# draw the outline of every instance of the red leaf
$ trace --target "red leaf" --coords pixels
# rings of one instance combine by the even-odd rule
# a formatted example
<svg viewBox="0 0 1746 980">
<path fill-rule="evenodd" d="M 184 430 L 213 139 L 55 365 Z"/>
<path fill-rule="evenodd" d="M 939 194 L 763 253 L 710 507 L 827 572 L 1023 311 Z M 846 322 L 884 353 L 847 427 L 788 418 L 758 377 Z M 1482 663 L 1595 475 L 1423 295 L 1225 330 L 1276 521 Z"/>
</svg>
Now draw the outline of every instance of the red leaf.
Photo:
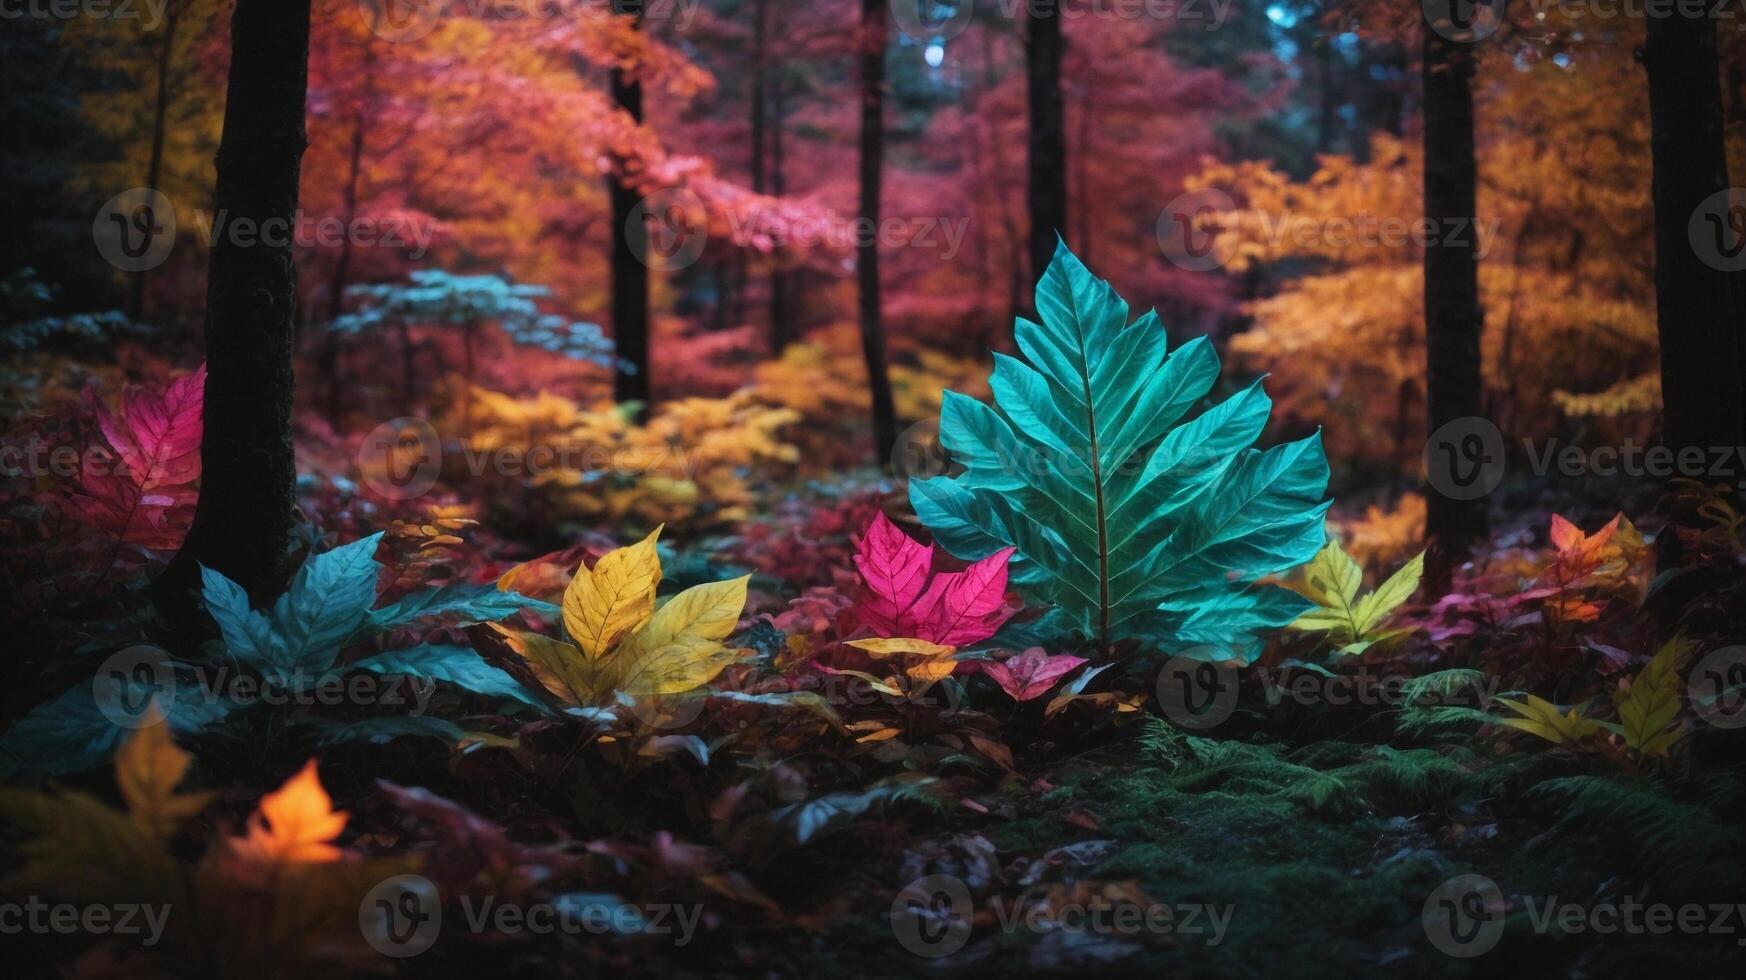
<svg viewBox="0 0 1746 980">
<path fill-rule="evenodd" d="M 993 634 L 1015 611 L 1006 606 L 1007 565 L 1015 549 L 1006 548 L 976 562 L 961 572 L 937 575 L 917 605 L 915 616 L 920 624 L 918 637 L 944 645 L 961 646 L 984 639 Z"/>
<path fill-rule="evenodd" d="M 1002 662 L 990 661 L 977 661 L 978 667 L 1016 701 L 1028 701 L 1045 695 L 1062 677 L 1088 660 L 1068 654 L 1048 655 L 1039 647 L 1033 647 Z"/>
</svg>

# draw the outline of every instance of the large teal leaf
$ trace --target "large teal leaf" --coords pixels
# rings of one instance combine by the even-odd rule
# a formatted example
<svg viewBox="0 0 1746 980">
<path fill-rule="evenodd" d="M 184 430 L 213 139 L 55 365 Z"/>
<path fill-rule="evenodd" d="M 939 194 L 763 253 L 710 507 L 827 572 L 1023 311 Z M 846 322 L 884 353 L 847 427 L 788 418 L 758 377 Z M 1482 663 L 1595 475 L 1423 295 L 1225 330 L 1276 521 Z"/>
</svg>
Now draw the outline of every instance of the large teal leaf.
<svg viewBox="0 0 1746 980">
<path fill-rule="evenodd" d="M 86 680 L 29 712 L 0 738 L 0 775 L 8 778 L 64 774 L 84 771 L 109 763 L 120 745 L 137 730 L 104 713 L 97 702 L 92 682 Z M 226 717 L 237 705 L 223 698 L 207 698 L 192 675 L 179 677 L 170 697 L 134 687 L 125 696 L 138 705 L 157 694 L 156 705 L 178 735 L 194 735 Z"/>
<path fill-rule="evenodd" d="M 1059 607 L 1071 626 L 1100 648 L 1131 637 L 1178 652 L 1251 658 L 1258 652 L 1257 631 L 1284 626 L 1308 608 L 1300 596 L 1255 580 L 1307 562 L 1323 544 L 1328 468 L 1318 435 L 1262 451 L 1254 448 L 1272 407 L 1259 382 L 1189 418 L 1217 380 L 1219 361 L 1204 337 L 1169 352 L 1163 327 L 1152 312 L 1129 323 L 1127 304 L 1062 245 L 1036 289 L 1040 322 L 1018 319 L 1014 336 L 1024 359 L 996 354 L 992 406 L 948 390 L 942 405 L 940 440 L 962 470 L 954 476 L 912 481 L 909 496 L 918 515 L 944 547 L 962 559 L 977 559 L 1012 546 L 1011 580 L 1023 591 Z"/>
<path fill-rule="evenodd" d="M 451 684 L 469 691 L 490 696 L 509 698 L 534 706 L 541 706 L 521 685 L 508 674 L 486 662 L 472 648 L 452 645 L 425 644 L 407 649 L 379 653 L 351 665 L 351 669 L 367 670 L 379 674 L 418 677 Z"/>
<path fill-rule="evenodd" d="M 382 536 L 380 532 L 308 558 L 296 573 L 289 589 L 275 604 L 272 616 L 274 627 L 285 643 L 278 665 L 292 672 L 322 673 L 333 664 L 341 648 L 368 617 L 376 597 L 378 575 L 383 566 L 372 557 Z"/>
</svg>

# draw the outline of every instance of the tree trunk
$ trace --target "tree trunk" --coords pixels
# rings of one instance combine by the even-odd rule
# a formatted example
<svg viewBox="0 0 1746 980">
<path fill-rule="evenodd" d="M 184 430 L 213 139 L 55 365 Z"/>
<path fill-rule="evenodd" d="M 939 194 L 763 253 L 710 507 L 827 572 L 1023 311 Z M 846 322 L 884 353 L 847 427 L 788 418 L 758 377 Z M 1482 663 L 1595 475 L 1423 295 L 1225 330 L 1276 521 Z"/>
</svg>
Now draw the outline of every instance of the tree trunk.
<svg viewBox="0 0 1746 980">
<path fill-rule="evenodd" d="M 1642 59 L 1647 70 L 1651 121 L 1652 198 L 1655 221 L 1655 280 L 1663 395 L 1662 440 L 1673 449 L 1746 445 L 1746 336 L 1741 332 L 1746 319 L 1740 273 L 1726 269 L 1730 243 L 1737 252 L 1742 238 L 1729 228 L 1729 206 L 1705 207 L 1705 201 L 1728 186 L 1714 22 L 1704 17 L 1648 17 Z M 1713 247 L 1701 239 L 1695 250 L 1690 227 L 1707 219 L 1715 228 L 1699 224 L 1699 234 L 1715 235 Z"/>
<path fill-rule="evenodd" d="M 616 173 L 608 178 L 612 210 L 611 288 L 612 324 L 617 356 L 621 363 L 615 371 L 614 400 L 639 403 L 636 419 L 646 420 L 651 393 L 649 362 L 649 274 L 642 236 L 629 235 L 625 229 L 638 202 L 637 192 Z M 616 68 L 611 71 L 611 91 L 615 104 L 640 124 L 643 118 L 641 83 L 635 74 Z M 641 0 L 613 0 L 613 12 L 633 16 L 636 29 L 642 28 Z"/>
<path fill-rule="evenodd" d="M 161 192 L 162 165 L 166 135 L 169 94 L 169 76 L 180 9 L 173 0 L 166 4 L 162 36 L 158 54 L 154 118 L 146 184 L 149 189 Z M 129 320 L 138 320 L 145 313 L 145 292 L 147 271 L 133 273 L 127 310 Z"/>
<path fill-rule="evenodd" d="M 206 324 L 207 368 L 201 490 L 188 538 L 159 583 L 162 606 L 172 619 L 190 610 L 188 590 L 198 583 L 196 563 L 213 568 L 240 584 L 257 604 L 269 601 L 281 590 L 294 519 L 295 464 L 292 440 L 294 302 L 296 280 L 290 231 L 297 208 L 300 162 L 307 141 L 304 126 L 311 0 L 237 0 L 231 23 L 232 52 L 221 141 L 216 160 L 215 213 L 219 216 L 209 261 Z M 240 245 L 229 226 L 247 219 L 263 232 Z"/>
<path fill-rule="evenodd" d="M 1429 29 L 1423 31 L 1422 75 L 1424 130 L 1423 196 L 1426 217 L 1440 233 L 1424 248 L 1424 293 L 1426 344 L 1426 410 L 1429 433 L 1457 419 L 1481 416 L 1483 389 L 1481 350 L 1483 315 L 1478 288 L 1478 244 L 1475 227 L 1477 179 L 1472 92 L 1475 47 L 1449 41 Z M 1453 573 L 1488 532 L 1486 497 L 1459 500 L 1431 488 L 1427 493 L 1427 536 L 1431 544 L 1428 574 L 1433 592 L 1448 590 Z"/>
<path fill-rule="evenodd" d="M 887 40 L 888 0 L 863 0 L 861 28 L 861 104 L 859 232 L 856 246 L 859 326 L 870 389 L 875 458 L 879 466 L 888 468 L 896 437 L 895 407 L 887 370 L 886 344 L 882 317 L 878 257 L 878 235 L 883 155 L 883 113 Z"/>
<path fill-rule="evenodd" d="M 1025 39 L 1029 117 L 1027 191 L 1030 226 L 1031 282 L 1040 278 L 1053 256 L 1058 235 L 1064 235 L 1068 229 L 1063 97 L 1061 89 L 1061 65 L 1063 46 L 1060 12 L 1057 4 L 1033 4 L 1027 13 Z"/>
<path fill-rule="evenodd" d="M 769 332 L 772 354 L 779 357 L 793 338 L 790 327 L 788 306 L 789 276 L 780 256 L 776 255 L 772 257 L 769 305 Z M 771 83 L 771 112 L 769 122 L 770 152 L 770 193 L 779 198 L 786 193 L 784 128 L 786 109 L 786 93 L 781 76 Z"/>
</svg>

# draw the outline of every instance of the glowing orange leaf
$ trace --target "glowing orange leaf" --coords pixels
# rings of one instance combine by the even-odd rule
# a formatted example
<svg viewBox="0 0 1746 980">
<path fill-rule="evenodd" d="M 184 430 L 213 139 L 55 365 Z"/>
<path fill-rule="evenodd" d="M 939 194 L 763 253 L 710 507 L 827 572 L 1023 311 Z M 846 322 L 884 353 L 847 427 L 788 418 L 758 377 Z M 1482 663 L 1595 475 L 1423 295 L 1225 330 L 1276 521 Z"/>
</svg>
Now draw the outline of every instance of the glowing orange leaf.
<svg viewBox="0 0 1746 980">
<path fill-rule="evenodd" d="M 316 762 L 312 759 L 278 790 L 263 797 L 247 828 L 247 836 L 236 845 L 238 853 L 251 860 L 281 863 L 314 863 L 336 861 L 342 852 L 330 843 L 345 829 L 348 813 L 332 810 L 330 797 L 321 785 L 316 773 Z"/>
</svg>

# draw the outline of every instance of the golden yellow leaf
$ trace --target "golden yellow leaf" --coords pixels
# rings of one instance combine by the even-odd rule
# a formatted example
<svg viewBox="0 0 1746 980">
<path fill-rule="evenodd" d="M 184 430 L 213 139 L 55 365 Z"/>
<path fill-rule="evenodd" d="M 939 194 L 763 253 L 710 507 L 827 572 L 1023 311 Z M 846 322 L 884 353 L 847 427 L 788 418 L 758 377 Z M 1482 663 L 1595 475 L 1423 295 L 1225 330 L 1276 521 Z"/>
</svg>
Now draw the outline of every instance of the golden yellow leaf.
<svg viewBox="0 0 1746 980">
<path fill-rule="evenodd" d="M 119 790 L 131 816 L 146 832 L 161 840 L 173 835 L 181 821 L 203 809 L 211 799 L 210 793 L 179 794 L 175 789 L 185 776 L 193 758 L 174 744 L 170 730 L 154 702 L 144 720 L 146 724 L 124 743 L 116 756 L 116 776 Z"/>
<path fill-rule="evenodd" d="M 562 604 L 563 619 L 569 636 L 589 659 L 599 658 L 623 637 L 647 623 L 655 609 L 656 588 L 663 575 L 655 545 L 662 528 L 658 526 L 646 538 L 634 545 L 612 551 L 601 558 L 591 571 L 585 564 L 580 566 L 565 593 Z"/>
<path fill-rule="evenodd" d="M 862 650 L 879 659 L 903 655 L 932 659 L 949 658 L 957 651 L 953 646 L 941 645 L 915 638 L 870 638 L 848 641 L 846 645 Z"/>
</svg>

